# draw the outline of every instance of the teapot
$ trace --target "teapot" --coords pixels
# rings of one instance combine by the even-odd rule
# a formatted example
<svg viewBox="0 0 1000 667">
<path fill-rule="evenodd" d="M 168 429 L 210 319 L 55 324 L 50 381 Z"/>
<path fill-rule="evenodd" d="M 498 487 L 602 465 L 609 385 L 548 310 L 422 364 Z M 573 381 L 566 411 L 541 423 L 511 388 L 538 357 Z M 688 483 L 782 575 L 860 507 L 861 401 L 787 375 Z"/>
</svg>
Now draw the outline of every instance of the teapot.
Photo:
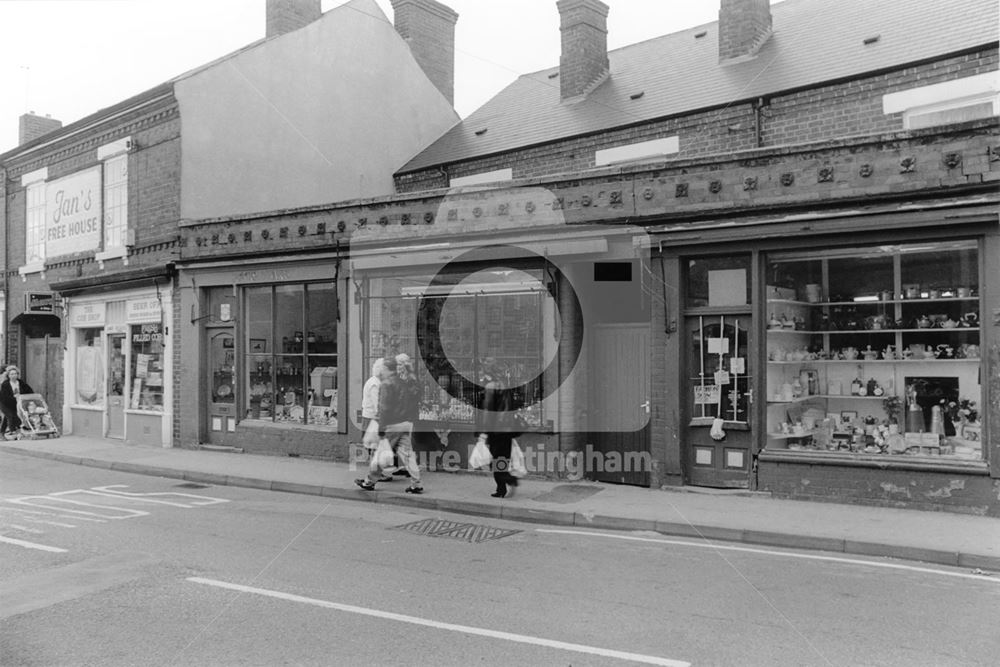
<svg viewBox="0 0 1000 667">
<path fill-rule="evenodd" d="M 862 351 L 865 360 L 870 361 L 878 359 L 879 354 L 877 350 L 873 350 L 869 345 L 866 350 Z"/>
<path fill-rule="evenodd" d="M 942 328 L 951 329 L 949 328 L 954 328 L 958 326 L 958 322 L 949 318 L 940 322 L 939 325 Z"/>
<path fill-rule="evenodd" d="M 931 328 L 931 322 L 930 318 L 926 315 L 921 315 L 916 321 L 917 328 Z"/>
<path fill-rule="evenodd" d="M 980 349 L 979 345 L 975 344 L 966 344 L 961 347 L 965 357 L 972 359 L 980 357 Z"/>
<path fill-rule="evenodd" d="M 953 354 L 954 350 L 950 345 L 944 344 L 939 344 L 936 348 L 936 358 L 940 359 L 944 359 L 953 358 Z"/>
<path fill-rule="evenodd" d="M 908 352 L 910 356 L 914 359 L 920 359 L 925 358 L 927 350 L 926 345 L 917 343 L 913 343 L 909 345 Z"/>
<path fill-rule="evenodd" d="M 851 360 L 857 359 L 858 355 L 858 350 L 854 347 L 846 347 L 841 350 L 841 354 L 844 359 Z"/>
<path fill-rule="evenodd" d="M 961 320 L 961 325 L 968 327 L 973 327 L 973 328 L 978 326 L 978 313 L 974 312 L 969 312 L 964 315 Z"/>
<path fill-rule="evenodd" d="M 779 320 L 772 314 L 770 319 L 768 323 L 768 329 L 780 329 L 782 326 L 782 322 Z"/>
</svg>

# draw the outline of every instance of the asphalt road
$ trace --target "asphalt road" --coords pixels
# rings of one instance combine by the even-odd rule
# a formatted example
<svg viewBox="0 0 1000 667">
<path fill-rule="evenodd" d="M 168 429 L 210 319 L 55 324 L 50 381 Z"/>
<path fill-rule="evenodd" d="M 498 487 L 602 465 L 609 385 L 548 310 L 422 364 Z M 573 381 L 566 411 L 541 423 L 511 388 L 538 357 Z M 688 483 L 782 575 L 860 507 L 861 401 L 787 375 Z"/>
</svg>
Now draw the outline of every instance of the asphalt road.
<svg viewBox="0 0 1000 667">
<path fill-rule="evenodd" d="M 660 535 L 571 530 L 232 487 L 193 487 L 175 480 L 104 471 L 0 452 L 0 663 L 4 665 L 625 665 L 994 665 L 1000 648 L 996 609 L 1000 608 L 1000 579 L 951 568 L 668 538 Z"/>
</svg>

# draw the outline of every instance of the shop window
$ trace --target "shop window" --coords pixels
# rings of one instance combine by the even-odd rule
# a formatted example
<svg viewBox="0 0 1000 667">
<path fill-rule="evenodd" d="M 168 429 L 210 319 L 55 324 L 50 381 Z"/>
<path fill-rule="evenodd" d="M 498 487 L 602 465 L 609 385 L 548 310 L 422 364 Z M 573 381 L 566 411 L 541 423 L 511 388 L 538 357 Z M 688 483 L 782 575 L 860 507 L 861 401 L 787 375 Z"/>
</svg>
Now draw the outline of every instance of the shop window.
<svg viewBox="0 0 1000 667">
<path fill-rule="evenodd" d="M 131 378 L 132 382 L 129 407 L 134 410 L 162 412 L 164 403 L 164 354 L 163 327 L 161 323 L 151 323 L 132 325 L 130 329 L 131 361 Z"/>
<path fill-rule="evenodd" d="M 773 255 L 768 263 L 767 310 L 767 448 L 827 454 L 834 452 L 856 456 L 901 456 L 981 459 L 982 372 L 980 322 L 979 250 L 974 240 L 936 243 L 869 247 Z"/>
<path fill-rule="evenodd" d="M 555 341 L 551 319 L 544 314 L 552 302 L 544 286 L 541 270 L 503 269 L 478 271 L 449 279 L 439 276 L 439 285 L 433 289 L 426 287 L 431 281 L 429 276 L 370 279 L 366 311 L 366 341 L 364 367 L 368 370 L 376 358 L 404 353 L 410 356 L 424 391 L 419 413 L 421 421 L 473 424 L 480 397 L 477 389 L 491 379 L 514 390 L 523 406 L 519 412 L 525 426 L 539 428 L 545 423 L 542 404 L 544 370 L 554 354 L 554 345 L 545 345 L 546 338 Z"/>
<path fill-rule="evenodd" d="M 338 358 L 337 349 L 338 307 L 335 283 L 310 283 L 249 288 L 245 290 L 245 373 L 246 418 L 276 422 L 331 427 L 338 426 L 337 411 L 338 396 L 337 377 Z"/>
<path fill-rule="evenodd" d="M 103 328 L 75 328 L 74 333 L 76 349 L 76 364 L 74 402 L 78 405 L 97 407 L 103 407 L 105 402 L 105 387 L 104 376 L 105 360 L 103 350 Z"/>
</svg>

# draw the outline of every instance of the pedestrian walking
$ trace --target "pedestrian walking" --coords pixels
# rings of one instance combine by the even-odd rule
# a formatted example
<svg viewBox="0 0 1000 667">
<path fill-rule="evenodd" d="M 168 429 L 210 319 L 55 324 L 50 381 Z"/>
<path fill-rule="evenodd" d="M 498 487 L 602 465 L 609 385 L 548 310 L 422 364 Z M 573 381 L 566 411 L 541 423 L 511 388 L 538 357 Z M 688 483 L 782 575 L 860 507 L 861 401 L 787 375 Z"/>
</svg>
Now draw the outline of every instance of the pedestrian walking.
<svg viewBox="0 0 1000 667">
<path fill-rule="evenodd" d="M 375 419 L 378 423 L 379 437 L 387 440 L 393 452 L 406 467 L 411 479 L 406 492 L 417 494 L 423 493 L 418 465 L 412 447 L 412 417 L 419 409 L 417 397 L 409 383 L 401 380 L 397 374 L 397 361 L 393 358 L 385 358 L 383 362 L 384 370 L 379 390 L 379 406 Z M 355 483 L 364 490 L 374 490 L 378 481 L 383 478 L 383 470 L 376 455 L 371 461 L 367 477 L 356 479 Z"/>
<path fill-rule="evenodd" d="M 378 423 L 375 418 L 378 410 L 379 390 L 384 370 L 383 358 L 378 358 L 372 363 L 371 375 L 363 386 L 361 408 L 363 436 L 362 445 L 367 450 L 368 456 L 367 460 L 369 465 L 373 459 L 380 439 L 378 433 Z M 392 477 L 385 473 L 379 481 L 392 481 Z"/>
<path fill-rule="evenodd" d="M 503 388 L 496 379 L 489 378 L 485 386 L 481 403 L 481 418 L 479 440 L 485 440 L 492 456 L 491 468 L 497 489 L 490 496 L 497 498 L 505 498 L 513 495 L 519 481 L 510 471 L 513 439 L 521 434 L 517 429 L 517 420 L 514 413 L 520 406 L 513 390 L 509 388 Z"/>
</svg>

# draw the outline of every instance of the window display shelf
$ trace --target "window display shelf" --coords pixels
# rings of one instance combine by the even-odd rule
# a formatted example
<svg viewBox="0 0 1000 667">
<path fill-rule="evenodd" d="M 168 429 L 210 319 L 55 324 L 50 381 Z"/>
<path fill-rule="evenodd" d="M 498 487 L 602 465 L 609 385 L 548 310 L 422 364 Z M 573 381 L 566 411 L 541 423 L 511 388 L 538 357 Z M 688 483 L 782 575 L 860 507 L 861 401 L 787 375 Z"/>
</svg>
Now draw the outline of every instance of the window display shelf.
<svg viewBox="0 0 1000 667">
<path fill-rule="evenodd" d="M 842 329 L 810 330 L 786 328 L 767 328 L 768 335 L 774 334 L 833 335 L 885 334 L 904 333 L 977 333 L 981 330 L 977 327 L 935 327 L 886 329 Z"/>
<path fill-rule="evenodd" d="M 978 363 L 982 360 L 978 357 L 968 357 L 966 358 L 946 358 L 900 359 L 814 359 L 774 361 L 768 361 L 768 365 L 797 365 L 820 364 L 852 364 L 856 365 L 863 364 L 913 364 L 936 363 Z"/>
<path fill-rule="evenodd" d="M 978 302 L 979 296 L 969 297 L 951 297 L 899 299 L 850 301 L 831 301 L 813 302 L 785 299 L 768 299 L 767 303 L 781 304 L 813 307 L 836 306 L 851 306 L 858 307 L 885 304 L 909 304 L 932 303 L 973 302 Z"/>
</svg>

